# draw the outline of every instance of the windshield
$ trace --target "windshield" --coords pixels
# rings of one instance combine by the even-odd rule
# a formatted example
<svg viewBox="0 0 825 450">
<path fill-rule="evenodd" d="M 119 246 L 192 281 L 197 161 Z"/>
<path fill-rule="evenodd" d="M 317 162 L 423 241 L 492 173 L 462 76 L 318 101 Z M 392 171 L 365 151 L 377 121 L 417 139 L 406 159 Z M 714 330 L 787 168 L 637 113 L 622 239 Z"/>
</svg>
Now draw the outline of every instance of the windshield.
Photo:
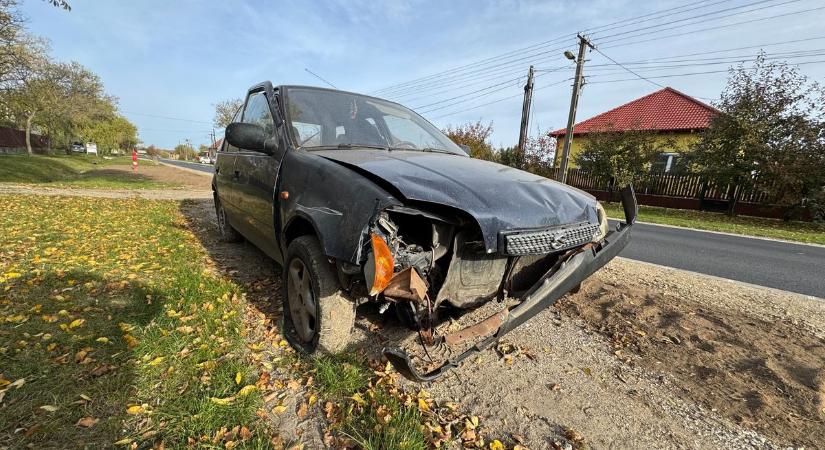
<svg viewBox="0 0 825 450">
<path fill-rule="evenodd" d="M 435 127 L 412 111 L 399 105 L 369 97 L 348 93 L 307 88 L 288 88 L 286 98 L 287 114 L 295 142 L 299 147 L 307 149 L 336 147 L 344 149 L 354 147 L 373 147 L 380 148 L 446 152 L 465 155 L 461 149 Z"/>
</svg>

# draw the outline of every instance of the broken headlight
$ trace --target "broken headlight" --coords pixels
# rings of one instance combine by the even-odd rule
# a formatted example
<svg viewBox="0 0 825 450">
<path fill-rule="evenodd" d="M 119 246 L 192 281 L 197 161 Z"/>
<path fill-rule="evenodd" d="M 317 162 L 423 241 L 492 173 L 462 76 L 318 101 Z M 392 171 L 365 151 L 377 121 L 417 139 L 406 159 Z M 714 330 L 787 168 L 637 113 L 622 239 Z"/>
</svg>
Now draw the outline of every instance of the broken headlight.
<svg viewBox="0 0 825 450">
<path fill-rule="evenodd" d="M 600 202 L 597 202 L 596 206 L 599 223 L 599 230 L 598 234 L 594 236 L 593 242 L 598 242 L 602 240 L 606 236 L 608 229 L 608 223 L 606 211 Z"/>
</svg>

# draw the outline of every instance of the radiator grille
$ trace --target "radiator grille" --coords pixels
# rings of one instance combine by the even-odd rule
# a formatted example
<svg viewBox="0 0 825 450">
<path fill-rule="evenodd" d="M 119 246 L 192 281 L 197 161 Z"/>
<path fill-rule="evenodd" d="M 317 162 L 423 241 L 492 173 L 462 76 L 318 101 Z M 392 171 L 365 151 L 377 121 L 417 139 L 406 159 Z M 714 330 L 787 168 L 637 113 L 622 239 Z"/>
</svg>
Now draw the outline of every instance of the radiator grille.
<svg viewBox="0 0 825 450">
<path fill-rule="evenodd" d="M 562 226 L 546 230 L 536 231 L 515 232 L 504 236 L 505 254 L 512 255 L 547 254 L 565 250 L 579 246 L 589 242 L 599 233 L 599 225 L 586 222 L 577 224 Z"/>
</svg>

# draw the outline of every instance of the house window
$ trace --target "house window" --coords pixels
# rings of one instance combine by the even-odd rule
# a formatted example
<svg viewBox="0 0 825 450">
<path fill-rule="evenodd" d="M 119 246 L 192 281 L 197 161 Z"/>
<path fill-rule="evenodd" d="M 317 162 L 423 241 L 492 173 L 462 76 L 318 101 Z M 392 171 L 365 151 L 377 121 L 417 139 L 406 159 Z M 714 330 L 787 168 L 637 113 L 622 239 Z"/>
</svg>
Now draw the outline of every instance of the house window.
<svg viewBox="0 0 825 450">
<path fill-rule="evenodd" d="M 678 153 L 669 152 L 665 152 L 660 154 L 651 166 L 651 172 L 670 172 L 675 166 L 676 160 L 678 157 Z"/>
</svg>

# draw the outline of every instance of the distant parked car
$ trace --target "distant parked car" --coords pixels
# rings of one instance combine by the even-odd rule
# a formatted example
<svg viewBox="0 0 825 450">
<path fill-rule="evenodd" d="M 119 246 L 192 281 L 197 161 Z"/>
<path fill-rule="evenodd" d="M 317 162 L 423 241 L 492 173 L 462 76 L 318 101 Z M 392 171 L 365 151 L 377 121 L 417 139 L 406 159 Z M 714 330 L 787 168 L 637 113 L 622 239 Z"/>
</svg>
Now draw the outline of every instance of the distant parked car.
<svg viewBox="0 0 825 450">
<path fill-rule="evenodd" d="M 199 157 L 199 162 L 203 164 L 212 164 L 213 162 L 210 156 L 206 155 L 204 155 Z"/>
<path fill-rule="evenodd" d="M 73 142 L 71 145 L 70 149 L 71 153 L 86 153 L 86 148 L 83 143 L 79 142 Z"/>
</svg>

